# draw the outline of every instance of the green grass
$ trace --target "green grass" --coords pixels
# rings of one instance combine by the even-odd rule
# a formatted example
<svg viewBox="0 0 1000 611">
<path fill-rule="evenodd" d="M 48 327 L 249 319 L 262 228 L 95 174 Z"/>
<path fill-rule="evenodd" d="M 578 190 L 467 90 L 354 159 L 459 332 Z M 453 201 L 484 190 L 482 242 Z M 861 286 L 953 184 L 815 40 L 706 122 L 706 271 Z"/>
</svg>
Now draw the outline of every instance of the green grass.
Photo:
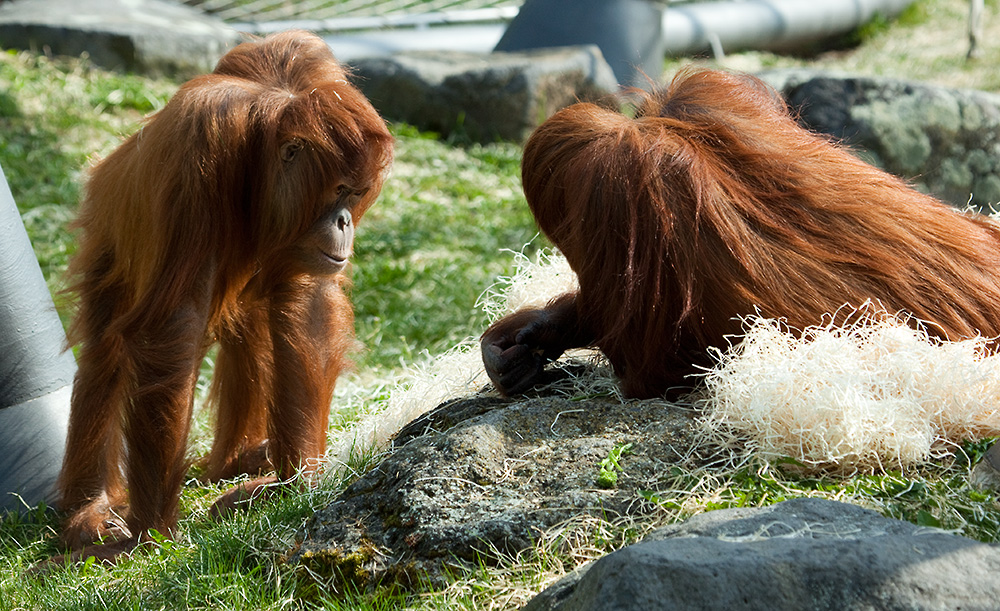
<svg viewBox="0 0 1000 611">
<path fill-rule="evenodd" d="M 511 273 L 512 258 L 504 249 L 519 249 L 537 234 L 519 187 L 520 148 L 512 144 L 454 146 L 404 125 L 396 125 L 397 160 L 379 202 L 367 214 L 358 230 L 351 294 L 356 307 L 357 333 L 366 350 L 358 354 L 356 380 L 374 381 L 429 353 L 437 353 L 484 328 L 485 316 L 476 305 L 478 297 L 499 275 Z M 25 580 L 22 571 L 57 551 L 54 535 L 59 526 L 50 511 L 4 516 L 0 524 L 0 610 L 19 608 L 42 609 L 166 608 L 281 609 L 312 601 L 335 609 L 340 605 L 307 577 L 285 569 L 279 558 L 292 544 L 294 531 L 314 509 L 328 499 L 335 485 L 312 494 L 287 498 L 262 511 L 217 525 L 204 520 L 207 505 L 219 490 L 190 483 L 184 493 L 185 516 L 177 542 L 169 542 L 114 569 L 80 566 L 40 580 Z M 79 60 L 51 59 L 26 53 L 3 52 L 0 61 L 0 160 L 49 286 L 55 293 L 65 285 L 64 273 L 75 242 L 67 228 L 79 198 L 82 175 L 91 158 L 106 154 L 126 135 L 136 129 L 145 114 L 165 104 L 177 84 L 103 71 Z M 334 417 L 335 426 L 344 426 L 361 407 L 353 401 Z M 195 452 L 203 452 L 208 440 L 204 422 L 199 423 L 192 441 Z M 385 394 L 373 389 L 370 401 L 384 401 Z"/>
<path fill-rule="evenodd" d="M 91 70 L 81 61 L 53 60 L 26 53 L 5 52 L 0 62 L 0 162 L 32 240 L 43 271 L 54 289 L 62 286 L 61 274 L 74 245 L 65 230 L 79 195 L 80 176 L 90 155 L 108 153 L 126 131 L 133 129 L 143 114 L 164 103 L 175 85 L 132 76 L 106 77 L 103 72 Z"/>
<path fill-rule="evenodd" d="M 439 352 L 483 327 L 486 318 L 474 303 L 499 274 L 509 271 L 512 259 L 501 250 L 521 247 L 537 234 L 519 187 L 520 148 L 512 143 L 455 147 L 403 125 L 396 126 L 397 160 L 378 204 L 370 210 L 359 227 L 354 260 L 352 297 L 356 308 L 358 338 L 367 349 L 356 357 L 360 369 L 394 368 L 414 360 L 421 351 Z M 82 172 L 92 157 L 104 155 L 136 127 L 144 114 L 165 104 L 176 84 L 97 70 L 81 62 L 8 52 L 0 63 L 0 83 L 10 83 L 0 94 L 0 160 L 48 283 L 55 293 L 65 285 L 65 268 L 74 245 L 67 228 L 79 197 Z"/>
<path fill-rule="evenodd" d="M 766 52 L 752 52 L 728 54 L 721 65 L 733 69 L 751 71 L 773 68 L 804 67 L 848 72 L 857 74 L 917 80 L 950 87 L 981 89 L 987 91 L 1000 91 L 1000 46 L 995 41 L 1000 40 L 1000 1 L 987 0 L 983 21 L 983 40 L 980 45 L 981 55 L 974 60 L 966 61 L 968 46 L 967 30 L 968 4 L 967 0 L 917 0 L 894 21 L 888 22 L 878 17 L 845 38 L 861 46 L 849 48 L 840 47 L 806 56 L 793 57 Z M 691 61 L 685 58 L 668 61 L 668 72 Z"/>
<path fill-rule="evenodd" d="M 397 159 L 379 203 L 368 214 L 358 229 L 352 293 L 358 318 L 358 336 L 369 352 L 359 356 L 359 365 L 391 368 L 414 361 L 422 350 L 436 355 L 469 335 L 480 333 L 486 317 L 475 305 L 479 296 L 501 274 L 509 272 L 512 259 L 503 249 L 521 249 L 537 232 L 521 193 L 519 179 L 520 148 L 509 144 L 457 148 L 420 134 L 405 125 L 397 128 Z"/>
<path fill-rule="evenodd" d="M 315 509 L 330 501 L 346 480 L 334 477 L 319 490 L 276 499 L 249 513 L 214 523 L 205 514 L 218 489 L 191 481 L 183 490 L 182 517 L 176 541 L 164 541 L 110 569 L 85 564 L 53 572 L 44 579 L 24 577 L 26 568 L 56 552 L 57 519 L 43 509 L 0 517 L 0 609 L 398 609 L 515 609 L 552 580 L 591 558 L 639 539 L 649 528 L 712 508 L 763 505 L 803 495 L 848 500 L 915 523 L 943 526 L 985 541 L 1000 541 L 1000 505 L 995 494 L 970 489 L 967 470 L 986 444 L 967 446 L 969 457 L 923 471 L 848 478 L 802 478 L 788 464 L 754 464 L 735 469 L 674 467 L 664 474 L 662 485 L 642 495 L 659 509 L 652 521 L 611 523 L 587 516 L 545 534 L 536 547 L 495 567 L 480 566 L 456 575 L 449 587 L 415 592 L 340 593 L 322 578 L 282 562 L 299 529 Z M 397 160 L 382 196 L 358 228 L 352 297 L 357 313 L 357 333 L 366 350 L 356 357 L 357 371 L 342 382 L 347 391 L 332 422 L 333 431 L 349 426 L 355 413 L 385 401 L 388 385 L 400 367 L 444 350 L 463 338 L 480 333 L 486 321 L 475 302 L 498 276 L 511 272 L 511 253 L 533 240 L 536 230 L 518 185 L 520 149 L 511 143 L 477 146 L 445 142 L 404 125 L 396 125 Z M 0 51 L 0 159 L 50 287 L 59 290 L 74 242 L 67 228 L 78 199 L 82 172 L 91 157 L 105 155 L 150 112 L 165 103 L 178 84 L 99 70 L 82 61 Z M 804 65 L 1000 91 L 1000 35 L 997 0 L 989 0 L 982 58 L 965 62 L 965 0 L 920 0 L 896 22 L 875 22 L 856 34 L 857 47 L 825 52 L 806 58 L 755 52 L 729 55 L 723 65 L 739 70 Z M 202 419 L 192 438 L 192 454 L 204 453 L 209 439 Z M 604 471 L 628 470 L 628 453 L 620 450 Z M 367 456 L 352 466 L 359 471 L 375 458 Z M 671 60 L 668 73 L 683 62 Z M 545 244 L 535 238 L 531 249 Z"/>
</svg>

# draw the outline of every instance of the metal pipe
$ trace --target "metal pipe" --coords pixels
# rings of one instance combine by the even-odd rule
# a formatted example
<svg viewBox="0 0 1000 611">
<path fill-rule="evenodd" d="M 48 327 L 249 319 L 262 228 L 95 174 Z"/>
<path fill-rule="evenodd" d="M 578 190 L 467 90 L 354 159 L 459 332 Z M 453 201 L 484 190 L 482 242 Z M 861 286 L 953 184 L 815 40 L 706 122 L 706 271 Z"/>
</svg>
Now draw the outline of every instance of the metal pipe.
<svg viewBox="0 0 1000 611">
<path fill-rule="evenodd" d="M 663 36 L 667 55 L 682 55 L 707 52 L 715 45 L 727 52 L 749 49 L 781 50 L 801 46 L 813 41 L 845 34 L 881 14 L 888 18 L 895 17 L 915 0 L 732 0 L 716 2 L 673 3 L 663 13 Z M 300 28 L 323 32 L 340 59 L 347 61 L 361 57 L 386 55 L 406 50 L 433 49 L 488 53 L 503 35 L 507 22 L 517 15 L 517 8 L 506 8 L 381 17 L 232 23 L 237 30 L 264 34 L 283 29 Z"/>
<path fill-rule="evenodd" d="M 69 400 L 76 366 L 71 352 L 65 349 L 65 334 L 3 173 L 0 168 L 0 511 L 14 511 L 37 505 L 41 501 L 52 503 L 55 499 L 55 483 L 62 464 L 69 413 Z"/>
<path fill-rule="evenodd" d="M 750 49 L 769 50 L 780 50 L 799 47 L 811 42 L 848 33 L 880 14 L 888 18 L 896 17 L 915 0 L 745 0 L 741 1 L 690 3 L 672 5 L 664 12 L 663 25 L 666 53 L 670 55 L 685 55 L 709 51 L 715 38 L 726 52 Z"/>
<path fill-rule="evenodd" d="M 286 20 L 233 22 L 229 24 L 236 30 L 264 35 L 289 29 L 305 29 L 329 34 L 390 29 L 421 28 L 475 24 L 497 24 L 508 22 L 518 14 L 518 7 L 500 7 L 502 8 L 440 11 L 412 14 L 393 14 L 382 16 L 344 17 L 321 19 L 294 19 Z"/>
</svg>

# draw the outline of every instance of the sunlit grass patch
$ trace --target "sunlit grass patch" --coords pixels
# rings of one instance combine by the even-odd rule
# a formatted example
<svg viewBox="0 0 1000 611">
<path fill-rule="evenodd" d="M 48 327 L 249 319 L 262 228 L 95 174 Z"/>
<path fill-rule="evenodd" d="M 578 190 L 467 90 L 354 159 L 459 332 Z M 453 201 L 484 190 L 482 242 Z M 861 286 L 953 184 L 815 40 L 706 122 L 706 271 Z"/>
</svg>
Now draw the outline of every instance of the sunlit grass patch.
<svg viewBox="0 0 1000 611">
<path fill-rule="evenodd" d="M 969 485 L 969 469 L 992 439 L 952 445 L 953 453 L 918 465 L 850 475 L 810 472 L 790 452 L 748 456 L 744 448 L 708 451 L 665 468 L 657 484 L 635 498 L 652 509 L 642 521 L 580 517 L 542 533 L 534 547 L 491 567 L 482 566 L 454 576 L 450 587 L 415 591 L 345 592 L 285 560 L 299 530 L 315 509 L 329 503 L 352 478 L 378 461 L 385 437 L 412 414 L 435 406 L 434 402 L 485 385 L 475 339 L 489 322 L 511 307 L 539 303 L 573 284 L 566 272 L 546 287 L 530 284 L 496 309 L 482 308 L 498 278 L 510 278 L 522 270 L 516 251 L 531 261 L 545 245 L 524 202 L 519 183 L 520 146 L 513 144 L 470 145 L 447 142 L 406 125 L 394 125 L 398 157 L 382 196 L 359 226 L 353 276 L 358 338 L 357 370 L 340 380 L 330 431 L 331 463 L 319 489 L 282 496 L 256 506 L 251 512 L 214 523 L 206 513 L 221 488 L 190 479 L 183 490 L 181 520 L 175 541 L 162 540 L 111 569 L 85 564 L 54 571 L 44 579 L 27 578 L 24 570 L 58 552 L 58 518 L 51 512 L 38 509 L 0 518 L 0 610 L 15 609 L 515 609 L 564 574 L 594 558 L 638 540 L 652 528 L 717 508 L 762 506 L 801 495 L 853 502 L 914 523 L 946 528 L 983 541 L 1000 542 L 1000 505 L 996 493 Z M 99 70 L 87 62 L 0 51 L 0 159 L 50 287 L 59 288 L 75 240 L 66 230 L 79 198 L 81 178 L 91 158 L 105 155 L 176 89 L 177 83 Z M 996 19 L 997 0 L 988 0 L 982 58 L 966 63 L 965 0 L 919 0 L 898 21 L 870 29 L 857 49 L 838 49 L 805 59 L 758 52 L 729 55 L 722 66 L 738 69 L 807 66 L 922 80 L 942 85 L 1000 90 L 1000 19 Z M 614 395 L 614 381 L 605 369 L 603 378 L 566 390 L 577 397 Z M 211 427 L 202 416 L 192 435 L 191 457 L 204 455 L 210 444 Z M 371 418 L 382 431 L 367 438 L 357 426 Z M 439 369 L 418 385 L 412 370 Z M 390 408 L 399 416 L 393 421 L 377 421 Z M 624 451 L 616 458 L 627 473 L 629 456 Z M 431 359 L 460 345 L 447 359 Z"/>
</svg>

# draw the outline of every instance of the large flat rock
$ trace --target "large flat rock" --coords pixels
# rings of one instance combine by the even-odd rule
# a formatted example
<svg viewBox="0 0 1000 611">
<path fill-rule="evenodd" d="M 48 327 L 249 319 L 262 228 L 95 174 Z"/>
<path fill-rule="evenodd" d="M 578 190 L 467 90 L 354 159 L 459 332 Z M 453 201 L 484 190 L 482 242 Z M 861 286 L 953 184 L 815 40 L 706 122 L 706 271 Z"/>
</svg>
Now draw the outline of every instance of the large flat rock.
<svg viewBox="0 0 1000 611">
<path fill-rule="evenodd" d="M 1000 546 L 981 543 L 947 532 L 882 517 L 872 511 L 834 501 L 802 498 L 763 508 L 719 510 L 698 515 L 686 522 L 654 531 L 646 540 L 607 555 L 548 588 L 527 604 L 525 611 L 587 611 L 631 609 L 703 611 L 725 609 L 772 611 L 885 611 L 992 610 L 1000 606 Z"/>
<path fill-rule="evenodd" d="M 301 540 L 290 560 L 359 590 L 393 583 L 410 585 L 422 579 L 440 585 L 447 584 L 447 572 L 457 566 L 473 567 L 530 548 L 534 541 L 555 525 L 586 515 L 605 520 L 656 510 L 639 500 L 638 491 L 653 488 L 668 466 L 681 460 L 690 443 L 692 413 L 660 401 L 634 401 L 625 405 L 604 397 L 583 402 L 555 396 L 512 399 L 482 396 L 450 401 L 407 425 L 394 439 L 397 449 L 382 462 L 358 479 L 328 506 L 318 511 L 306 526 Z M 614 447 L 632 443 L 618 485 L 608 488 L 599 486 L 600 465 Z"/>
<path fill-rule="evenodd" d="M 468 53 L 452 51 L 417 51 L 400 53 L 389 57 L 368 58 L 353 61 L 358 86 L 383 116 L 446 135 L 458 132 L 478 141 L 507 140 L 522 141 L 544 120 L 563 107 L 582 100 L 595 101 L 607 97 L 619 89 L 610 67 L 596 46 L 580 46 L 513 53 Z"/>
<path fill-rule="evenodd" d="M 71 56 L 88 55 L 95 64 L 106 68 L 153 74 L 186 77 L 211 71 L 218 59 L 241 39 L 240 34 L 222 22 L 181 3 L 156 0 L 19 0 L 0 5 L 0 47 Z"/>
</svg>

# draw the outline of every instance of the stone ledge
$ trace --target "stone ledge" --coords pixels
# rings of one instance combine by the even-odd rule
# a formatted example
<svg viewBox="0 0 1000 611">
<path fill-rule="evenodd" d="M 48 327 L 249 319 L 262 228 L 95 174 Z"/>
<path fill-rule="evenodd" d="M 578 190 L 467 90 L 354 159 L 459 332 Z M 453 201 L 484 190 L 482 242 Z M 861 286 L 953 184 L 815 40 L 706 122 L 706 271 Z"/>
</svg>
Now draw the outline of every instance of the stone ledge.
<svg viewBox="0 0 1000 611">
<path fill-rule="evenodd" d="M 240 34 L 222 22 L 183 4 L 158 0 L 19 0 L 0 6 L 0 47 L 71 56 L 88 55 L 95 64 L 105 68 L 159 75 L 187 77 L 211 71 L 220 56 L 242 39 Z"/>
<path fill-rule="evenodd" d="M 410 123 L 421 129 L 435 131 L 445 135 L 461 131 L 472 140 L 489 141 L 497 139 L 523 141 L 535 127 L 562 107 L 583 100 L 596 100 L 612 94 L 619 88 L 610 67 L 596 45 L 548 49 L 528 52 L 483 54 L 445 51 L 404 52 L 388 57 L 361 59 L 354 62 L 356 83 L 384 118 Z"/>
</svg>

